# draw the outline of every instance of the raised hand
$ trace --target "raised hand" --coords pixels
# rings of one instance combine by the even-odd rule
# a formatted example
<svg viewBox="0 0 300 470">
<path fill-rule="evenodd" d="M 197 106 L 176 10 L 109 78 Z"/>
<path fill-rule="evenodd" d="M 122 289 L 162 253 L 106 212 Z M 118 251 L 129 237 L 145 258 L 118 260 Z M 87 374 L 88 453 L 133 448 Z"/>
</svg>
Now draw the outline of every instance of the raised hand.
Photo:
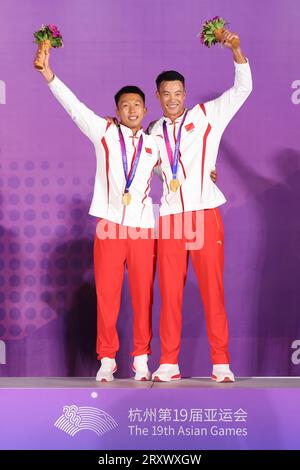
<svg viewBox="0 0 300 470">
<path fill-rule="evenodd" d="M 220 41 L 223 45 L 223 46 L 233 50 L 234 49 L 238 48 L 240 45 L 240 39 L 238 35 L 238 34 L 232 32 L 226 29 L 225 28 L 222 32 L 222 36 Z"/>
<path fill-rule="evenodd" d="M 38 57 L 40 63 L 41 63 L 42 68 L 36 68 L 44 77 L 48 83 L 49 82 L 53 80 L 54 74 L 51 68 L 49 63 L 50 57 L 50 51 L 51 50 L 43 48 L 45 49 L 39 49 L 36 55 L 35 60 L 35 62 Z"/>
</svg>

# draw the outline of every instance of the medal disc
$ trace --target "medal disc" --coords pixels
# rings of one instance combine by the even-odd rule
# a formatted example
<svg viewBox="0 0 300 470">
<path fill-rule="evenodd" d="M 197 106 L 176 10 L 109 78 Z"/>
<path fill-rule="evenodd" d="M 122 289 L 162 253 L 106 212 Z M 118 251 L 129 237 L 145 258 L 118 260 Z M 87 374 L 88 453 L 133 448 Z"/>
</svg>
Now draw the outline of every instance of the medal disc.
<svg viewBox="0 0 300 470">
<path fill-rule="evenodd" d="M 170 187 L 171 191 L 176 192 L 180 185 L 179 181 L 176 177 L 176 179 L 172 179 L 170 182 Z"/>
<path fill-rule="evenodd" d="M 125 192 L 122 197 L 122 201 L 123 205 L 129 205 L 131 201 L 131 194 L 129 192 Z"/>
</svg>

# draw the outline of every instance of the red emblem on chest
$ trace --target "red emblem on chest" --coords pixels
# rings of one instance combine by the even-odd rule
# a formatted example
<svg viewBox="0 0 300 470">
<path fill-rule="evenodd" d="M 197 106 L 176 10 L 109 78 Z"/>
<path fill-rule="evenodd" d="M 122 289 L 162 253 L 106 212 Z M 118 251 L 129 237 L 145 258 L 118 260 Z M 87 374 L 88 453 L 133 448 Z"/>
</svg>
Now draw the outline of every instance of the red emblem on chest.
<svg viewBox="0 0 300 470">
<path fill-rule="evenodd" d="M 145 149 L 146 153 L 151 154 L 152 154 L 152 149 L 150 148 L 145 147 Z"/>
<path fill-rule="evenodd" d="M 188 123 L 190 124 L 186 124 L 185 127 L 186 131 L 189 132 L 196 127 L 194 125 L 193 123 Z"/>
</svg>

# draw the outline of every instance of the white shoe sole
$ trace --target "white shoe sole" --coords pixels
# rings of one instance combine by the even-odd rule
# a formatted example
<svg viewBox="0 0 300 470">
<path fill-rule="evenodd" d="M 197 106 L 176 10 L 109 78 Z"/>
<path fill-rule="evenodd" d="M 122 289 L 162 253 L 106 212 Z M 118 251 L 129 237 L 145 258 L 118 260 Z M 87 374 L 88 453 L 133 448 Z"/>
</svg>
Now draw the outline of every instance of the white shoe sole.
<svg viewBox="0 0 300 470">
<path fill-rule="evenodd" d="M 211 377 L 211 379 L 217 383 L 231 383 L 235 382 L 235 378 L 225 374 L 219 378 L 215 375 L 213 374 Z"/>
<path fill-rule="evenodd" d="M 155 382 L 165 382 L 176 381 L 181 380 L 181 376 L 180 373 L 178 374 L 176 374 L 170 377 L 163 377 L 158 374 L 153 374 L 152 379 Z"/>
<path fill-rule="evenodd" d="M 134 371 L 135 373 L 134 380 L 139 381 L 150 381 L 151 379 L 151 374 L 149 370 L 145 372 L 141 372 L 137 371 L 136 370 L 134 366 L 132 366 L 133 373 Z"/>
</svg>

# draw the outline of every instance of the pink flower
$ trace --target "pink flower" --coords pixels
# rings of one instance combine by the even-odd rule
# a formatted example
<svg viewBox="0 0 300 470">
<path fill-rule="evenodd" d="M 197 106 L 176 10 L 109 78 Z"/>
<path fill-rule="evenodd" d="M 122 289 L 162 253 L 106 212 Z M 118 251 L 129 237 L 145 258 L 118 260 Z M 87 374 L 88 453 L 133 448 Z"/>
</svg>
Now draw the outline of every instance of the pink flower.
<svg viewBox="0 0 300 470">
<path fill-rule="evenodd" d="M 49 25 L 48 26 L 48 27 L 52 34 L 54 38 L 57 37 L 61 37 L 61 34 L 56 25 L 51 24 Z"/>
</svg>

